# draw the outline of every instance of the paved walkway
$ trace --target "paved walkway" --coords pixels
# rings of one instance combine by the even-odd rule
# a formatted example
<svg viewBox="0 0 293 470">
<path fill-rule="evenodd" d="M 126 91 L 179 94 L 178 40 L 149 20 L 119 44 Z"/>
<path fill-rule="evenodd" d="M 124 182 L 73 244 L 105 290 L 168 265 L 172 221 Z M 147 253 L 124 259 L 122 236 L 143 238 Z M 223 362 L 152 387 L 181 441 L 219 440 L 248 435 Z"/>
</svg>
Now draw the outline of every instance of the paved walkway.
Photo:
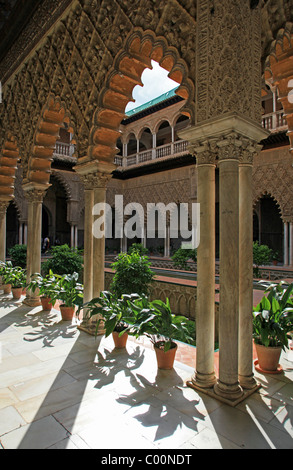
<svg viewBox="0 0 293 470">
<path fill-rule="evenodd" d="M 170 371 L 157 370 L 154 353 L 147 343 L 129 340 L 126 350 L 115 350 L 111 338 L 95 338 L 77 329 L 76 322 L 62 322 L 59 311 L 45 312 L 40 307 L 32 309 L 12 300 L 11 296 L 0 295 L 0 343 L 1 347 L 0 380 L 0 447 L 7 449 L 123 449 L 144 449 L 155 452 L 162 449 L 169 453 L 175 450 L 189 454 L 196 449 L 293 449 L 293 363 L 288 355 L 284 354 L 281 361 L 284 371 L 278 375 L 264 375 L 256 373 L 261 389 L 234 408 L 187 387 L 185 382 L 193 375 L 196 348 L 180 344 L 180 349 L 174 369 Z"/>
</svg>

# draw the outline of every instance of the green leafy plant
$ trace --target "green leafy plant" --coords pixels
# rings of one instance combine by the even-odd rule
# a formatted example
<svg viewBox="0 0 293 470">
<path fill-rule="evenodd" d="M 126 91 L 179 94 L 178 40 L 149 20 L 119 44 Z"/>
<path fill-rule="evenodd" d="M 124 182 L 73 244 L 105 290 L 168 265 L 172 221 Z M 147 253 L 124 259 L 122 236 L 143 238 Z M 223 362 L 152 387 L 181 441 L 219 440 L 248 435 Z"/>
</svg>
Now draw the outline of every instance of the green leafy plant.
<svg viewBox="0 0 293 470">
<path fill-rule="evenodd" d="M 61 275 L 78 273 L 80 277 L 82 272 L 83 266 L 83 258 L 80 251 L 76 249 L 72 248 L 65 244 L 60 246 L 55 246 L 51 248 L 50 253 L 53 256 L 42 264 L 42 271 L 44 275 L 48 274 L 50 270 L 56 274 Z"/>
<path fill-rule="evenodd" d="M 284 287 L 284 283 L 282 281 L 278 284 L 266 283 L 262 283 L 266 288 L 267 295 L 264 295 L 260 302 L 253 310 L 253 337 L 256 343 L 260 344 L 267 347 L 276 347 L 281 346 L 284 351 L 288 344 L 288 334 L 293 331 L 293 296 L 292 298 L 293 283 L 286 287 Z"/>
<path fill-rule="evenodd" d="M 78 273 L 74 272 L 73 274 L 67 274 L 62 276 L 55 273 L 56 279 L 55 289 L 51 293 L 51 300 L 52 306 L 58 300 L 62 302 L 64 306 L 70 307 L 77 306 L 81 307 L 83 303 L 83 285 L 78 282 L 79 277 Z"/>
<path fill-rule="evenodd" d="M 160 300 L 149 301 L 146 296 L 142 296 L 130 302 L 132 310 L 135 312 L 135 322 L 130 333 L 137 337 L 143 335 L 147 336 L 156 347 L 162 349 L 166 352 L 175 346 L 175 339 L 192 342 L 195 339 L 190 336 L 188 328 L 188 321 L 186 317 L 172 314 L 170 306 L 169 299 L 164 302 Z"/>
<path fill-rule="evenodd" d="M 130 294 L 135 293 L 139 295 L 148 293 L 150 285 L 153 280 L 155 274 L 150 268 L 151 264 L 146 256 L 142 256 L 135 250 L 130 253 L 120 253 L 118 256 L 118 260 L 111 265 L 115 272 L 111 286 L 111 289 L 118 299 L 124 294 Z"/>
<path fill-rule="evenodd" d="M 141 243 L 133 243 L 128 250 L 128 254 L 130 254 L 134 251 L 138 252 L 141 256 L 146 256 L 148 253 L 148 249 L 144 247 Z"/>
<path fill-rule="evenodd" d="M 26 285 L 26 272 L 23 268 L 19 267 L 13 267 L 10 272 L 10 282 L 7 282 L 11 284 L 12 288 L 24 288 Z"/>
<path fill-rule="evenodd" d="M 58 279 L 52 271 L 51 269 L 46 276 L 42 276 L 40 273 L 36 273 L 31 276 L 31 282 L 27 285 L 27 289 L 35 292 L 38 288 L 39 292 L 39 295 L 47 298 L 51 298 L 55 296 L 58 291 L 59 293 L 58 286 Z"/>
<path fill-rule="evenodd" d="M 108 291 L 103 291 L 99 297 L 93 299 L 82 306 L 83 309 L 85 309 L 87 314 L 90 318 L 97 315 L 101 315 L 97 322 L 96 329 L 97 332 L 100 322 L 104 321 L 105 335 L 107 337 L 115 331 L 119 333 L 119 336 L 127 332 L 129 332 L 135 319 L 134 313 L 129 302 L 140 296 L 133 294 L 130 295 L 126 294 L 121 296 L 123 297 L 118 298 L 112 293 Z"/>
<path fill-rule="evenodd" d="M 195 249 L 189 249 L 179 248 L 179 249 L 175 251 L 174 256 L 173 254 L 172 259 L 174 266 L 174 267 L 178 268 L 182 270 L 186 270 L 187 271 L 191 269 L 187 262 L 190 258 L 191 259 L 195 262 L 196 262 L 197 256 L 197 250 Z"/>
<path fill-rule="evenodd" d="M 257 241 L 253 243 L 253 260 L 254 266 L 253 271 L 254 277 L 258 278 L 260 277 L 260 273 L 259 266 L 266 265 L 267 265 L 271 262 L 272 256 L 272 250 L 266 245 L 260 245 L 258 241 Z"/>
<path fill-rule="evenodd" d="M 2 274 L 2 282 L 4 285 L 11 284 L 13 279 L 13 270 L 14 268 L 11 261 L 7 261 L 7 262 L 3 264 L 1 268 Z"/>
<path fill-rule="evenodd" d="M 27 246 L 25 245 L 14 245 L 14 247 L 10 248 L 8 252 L 9 256 L 11 259 L 13 266 L 18 266 L 24 268 L 26 268 L 27 254 Z"/>
</svg>

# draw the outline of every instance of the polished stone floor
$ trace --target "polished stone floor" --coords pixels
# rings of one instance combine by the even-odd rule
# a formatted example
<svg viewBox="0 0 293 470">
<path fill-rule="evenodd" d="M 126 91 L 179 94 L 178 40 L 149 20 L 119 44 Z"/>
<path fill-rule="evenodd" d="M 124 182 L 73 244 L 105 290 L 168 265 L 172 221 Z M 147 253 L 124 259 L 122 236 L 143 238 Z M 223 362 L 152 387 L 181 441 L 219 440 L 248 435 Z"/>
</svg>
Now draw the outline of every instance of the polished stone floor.
<svg viewBox="0 0 293 470">
<path fill-rule="evenodd" d="M 184 346 L 177 359 L 185 358 L 183 362 L 176 361 L 173 371 L 161 371 L 157 369 L 154 354 L 149 344 L 129 340 L 126 350 L 115 350 L 111 338 L 95 338 L 78 329 L 76 323 L 62 322 L 59 310 L 45 312 L 39 307 L 32 309 L 12 300 L 11 296 L 0 295 L 0 447 L 6 449 L 135 449 L 192 451 L 198 449 L 293 449 L 293 357 L 291 352 L 282 356 L 283 373 L 276 375 L 264 375 L 256 372 L 257 379 L 262 386 L 260 390 L 234 408 L 186 386 L 186 382 L 193 374 L 195 348 Z"/>
</svg>

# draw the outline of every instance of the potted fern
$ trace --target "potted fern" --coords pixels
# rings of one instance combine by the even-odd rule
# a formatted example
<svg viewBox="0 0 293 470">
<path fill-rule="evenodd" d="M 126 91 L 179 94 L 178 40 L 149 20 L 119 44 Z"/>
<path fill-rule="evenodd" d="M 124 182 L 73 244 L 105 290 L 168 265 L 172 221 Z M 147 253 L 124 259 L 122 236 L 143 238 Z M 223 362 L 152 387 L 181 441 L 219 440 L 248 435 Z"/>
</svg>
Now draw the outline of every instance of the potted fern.
<svg viewBox="0 0 293 470">
<path fill-rule="evenodd" d="M 253 337 L 258 358 L 255 364 L 257 369 L 263 372 L 272 373 L 276 373 L 282 371 L 279 365 L 279 361 L 282 350 L 288 349 L 289 335 L 293 330 L 293 299 L 292 295 L 293 287 L 293 283 L 285 287 L 283 280 L 279 284 L 265 283 L 260 283 L 266 287 L 265 294 L 258 305 L 253 310 Z"/>
</svg>

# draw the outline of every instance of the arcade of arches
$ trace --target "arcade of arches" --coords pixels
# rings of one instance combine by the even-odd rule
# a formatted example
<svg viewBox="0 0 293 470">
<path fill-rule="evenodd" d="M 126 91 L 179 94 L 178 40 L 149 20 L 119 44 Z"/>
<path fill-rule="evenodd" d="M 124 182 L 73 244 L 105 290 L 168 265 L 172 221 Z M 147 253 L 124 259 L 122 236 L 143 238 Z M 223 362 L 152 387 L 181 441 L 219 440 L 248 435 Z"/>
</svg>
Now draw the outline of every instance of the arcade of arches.
<svg viewBox="0 0 293 470">
<path fill-rule="evenodd" d="M 41 272 L 41 238 L 49 234 L 54 240 L 84 246 L 84 287 L 85 301 L 97 295 L 104 287 L 105 239 L 94 239 L 92 209 L 96 203 L 108 201 L 112 206 L 115 194 L 123 194 L 126 202 L 175 202 L 199 202 L 201 210 L 196 311 L 197 335 L 197 352 L 195 370 L 190 385 L 234 405 L 258 388 L 253 373 L 252 346 L 252 236 L 272 244 L 284 253 L 284 262 L 292 265 L 293 253 L 292 155 L 293 141 L 293 101 L 290 94 L 293 82 L 293 14 L 291 1 L 213 0 L 198 0 L 138 1 L 135 10 L 131 2 L 120 0 L 114 2 L 91 0 L 43 0 L 26 21 L 18 36 L 13 33 L 13 20 L 4 51 L 0 48 L 0 74 L 2 78 L 3 99 L 0 105 L 0 257 L 5 260 L 6 247 L 15 242 L 27 243 L 28 277 L 34 272 Z M 142 71 L 151 67 L 152 60 L 157 61 L 178 84 L 176 90 L 154 107 L 125 115 L 125 107 L 132 98 L 133 87 L 141 84 Z M 215 375 L 213 354 L 215 313 L 215 263 L 216 253 L 220 262 L 219 353 L 219 377 Z M 40 301 L 34 293 L 28 291 L 25 303 L 34 307 Z M 269 231 L 266 222 L 268 213 L 273 215 L 275 233 Z M 165 255 L 170 251 L 170 241 L 164 245 Z"/>
</svg>

